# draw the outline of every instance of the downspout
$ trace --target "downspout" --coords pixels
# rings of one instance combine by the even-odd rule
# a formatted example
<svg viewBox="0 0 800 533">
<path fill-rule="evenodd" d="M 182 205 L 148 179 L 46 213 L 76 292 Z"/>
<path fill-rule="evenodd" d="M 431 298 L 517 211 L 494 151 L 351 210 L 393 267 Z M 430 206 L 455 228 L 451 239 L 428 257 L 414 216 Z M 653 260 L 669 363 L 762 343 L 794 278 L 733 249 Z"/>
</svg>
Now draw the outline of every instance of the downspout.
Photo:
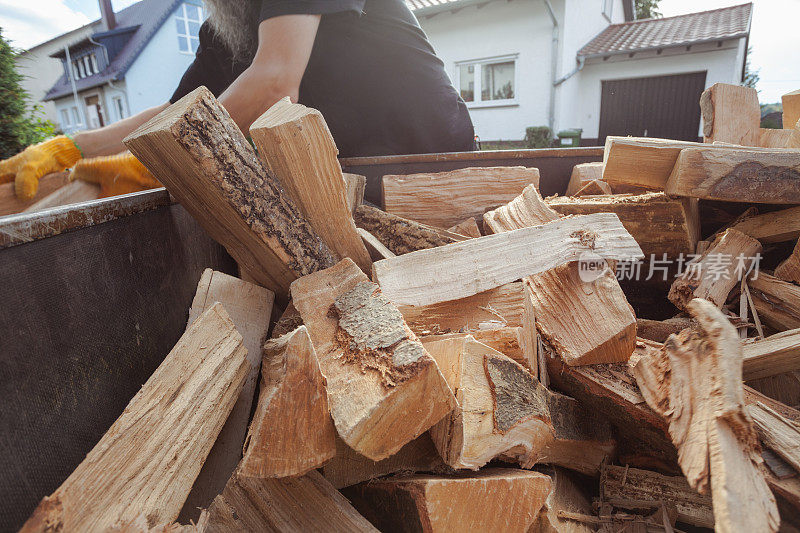
<svg viewBox="0 0 800 533">
<path fill-rule="evenodd" d="M 554 82 L 554 86 L 558 86 L 582 70 L 585 64 L 585 56 L 578 56 L 578 63 L 577 67 L 570 72 L 565 75 Z"/>
<path fill-rule="evenodd" d="M 64 47 L 65 52 L 66 66 L 67 73 L 70 80 L 75 104 L 79 112 L 83 127 L 88 129 L 88 122 L 86 116 L 84 107 L 81 104 L 79 100 L 76 85 L 73 74 L 73 66 L 71 62 L 71 58 L 67 44 Z"/>
<path fill-rule="evenodd" d="M 89 42 L 90 42 L 102 48 L 104 53 L 105 65 L 104 69 L 108 67 L 110 63 L 107 48 L 106 46 L 94 40 L 91 34 L 88 38 Z"/>
<path fill-rule="evenodd" d="M 559 32 L 559 27 L 558 22 L 551 4 L 549 0 L 543 0 L 553 26 L 552 31 L 551 56 L 551 79 L 548 118 L 548 124 L 551 131 L 553 131 L 555 119 L 555 106 L 556 80 L 558 56 Z"/>
</svg>

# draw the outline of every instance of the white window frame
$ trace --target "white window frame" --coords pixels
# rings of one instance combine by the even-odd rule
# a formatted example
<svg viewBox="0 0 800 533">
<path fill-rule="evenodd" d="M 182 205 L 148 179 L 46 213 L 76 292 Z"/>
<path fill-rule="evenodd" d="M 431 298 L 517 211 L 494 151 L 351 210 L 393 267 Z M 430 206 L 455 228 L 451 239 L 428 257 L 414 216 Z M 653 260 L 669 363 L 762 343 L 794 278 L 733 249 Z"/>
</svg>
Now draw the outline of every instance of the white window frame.
<svg viewBox="0 0 800 533">
<path fill-rule="evenodd" d="M 121 120 L 126 118 L 126 114 L 124 102 L 122 96 L 112 96 L 112 103 L 117 120 Z"/>
<path fill-rule="evenodd" d="M 612 21 L 613 9 L 615 0 L 602 0 L 602 4 L 601 11 L 603 16 L 610 22 Z"/>
<path fill-rule="evenodd" d="M 96 74 L 100 73 L 96 55 L 97 54 L 93 53 L 90 56 L 91 65 L 92 65 L 94 73 Z"/>
<path fill-rule="evenodd" d="M 465 66 L 474 66 L 474 96 L 475 100 L 471 102 L 465 102 L 468 108 L 480 108 L 495 107 L 514 106 L 518 105 L 518 89 L 519 85 L 518 62 L 519 54 L 506 54 L 508 55 L 497 56 L 472 60 L 456 61 L 455 66 L 455 73 L 453 79 L 455 80 L 457 92 L 461 93 L 460 67 Z M 483 65 L 512 62 L 514 63 L 514 98 L 498 100 L 481 100 L 482 94 L 482 69 Z"/>
<path fill-rule="evenodd" d="M 201 25 L 205 14 L 205 11 L 203 5 L 192 2 L 182 2 L 179 8 L 179 12 L 176 16 L 177 20 L 183 22 L 183 32 L 179 31 L 177 32 L 178 44 L 178 50 L 181 54 L 194 56 L 195 54 L 193 44 L 194 40 L 199 46 L 199 36 L 192 36 L 189 30 L 189 22 L 196 22 Z M 187 8 L 187 5 L 192 5 L 197 7 L 200 11 L 200 20 L 189 19 Z M 189 50 L 185 51 L 181 49 L 181 38 L 187 39 Z"/>
<path fill-rule="evenodd" d="M 70 112 L 69 108 L 64 108 L 60 110 L 61 124 L 62 130 L 66 130 L 72 126 L 70 118 Z"/>
</svg>

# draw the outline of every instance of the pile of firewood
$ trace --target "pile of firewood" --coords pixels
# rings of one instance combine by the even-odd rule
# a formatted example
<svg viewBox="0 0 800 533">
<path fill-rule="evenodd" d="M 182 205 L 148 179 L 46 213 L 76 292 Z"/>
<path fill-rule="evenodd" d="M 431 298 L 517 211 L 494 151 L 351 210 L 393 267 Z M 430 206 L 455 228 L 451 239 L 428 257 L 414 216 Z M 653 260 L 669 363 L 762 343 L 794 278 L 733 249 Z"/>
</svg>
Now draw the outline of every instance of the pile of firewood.
<svg viewBox="0 0 800 533">
<path fill-rule="evenodd" d="M 59 489 L 39 504 L 23 531 L 531 531 L 769 531 L 800 526 L 800 264 L 800 212 L 800 196 L 800 130 L 759 130 L 756 91 L 717 84 L 701 98 L 708 144 L 637 138 L 608 138 L 603 163 L 576 166 L 566 197 L 541 198 L 537 168 L 481 168 L 383 178 L 384 211 L 363 202 L 364 177 L 342 174 L 328 128 L 319 112 L 284 100 L 265 113 L 249 130 L 258 154 L 208 90 L 197 89 L 132 134 L 125 144 L 238 262 L 246 281 L 208 270 L 200 281 L 185 334 L 107 433 Z M 269 331 L 273 305 L 280 315 Z"/>
</svg>

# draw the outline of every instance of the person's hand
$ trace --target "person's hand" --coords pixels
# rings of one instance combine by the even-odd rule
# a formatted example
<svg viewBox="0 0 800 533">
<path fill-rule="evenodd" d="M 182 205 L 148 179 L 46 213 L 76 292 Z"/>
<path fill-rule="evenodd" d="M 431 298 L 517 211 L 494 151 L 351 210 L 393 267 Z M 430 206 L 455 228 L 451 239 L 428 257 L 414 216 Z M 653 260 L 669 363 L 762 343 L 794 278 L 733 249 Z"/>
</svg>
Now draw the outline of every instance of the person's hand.
<svg viewBox="0 0 800 533">
<path fill-rule="evenodd" d="M 101 188 L 101 197 L 113 196 L 141 191 L 162 186 L 142 164 L 129 152 L 124 152 L 118 155 L 79 160 L 74 166 L 70 176 L 71 181 L 77 179 L 99 184 Z"/>
<path fill-rule="evenodd" d="M 16 196 L 22 199 L 30 199 L 34 197 L 38 190 L 40 178 L 50 173 L 63 171 L 72 166 L 82 157 L 80 151 L 73 141 L 65 136 L 57 136 L 57 137 L 29 147 L 19 154 L 8 159 L 0 161 L 0 183 L 14 181 Z"/>
</svg>

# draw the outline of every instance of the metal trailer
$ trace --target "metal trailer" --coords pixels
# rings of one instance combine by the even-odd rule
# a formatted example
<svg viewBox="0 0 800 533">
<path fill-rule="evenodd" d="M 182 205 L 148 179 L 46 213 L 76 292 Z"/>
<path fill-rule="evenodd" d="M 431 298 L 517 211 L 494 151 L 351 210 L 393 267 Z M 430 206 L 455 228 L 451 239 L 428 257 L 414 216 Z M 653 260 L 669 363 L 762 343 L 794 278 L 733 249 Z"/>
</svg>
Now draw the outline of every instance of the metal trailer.
<svg viewBox="0 0 800 533">
<path fill-rule="evenodd" d="M 211 240 L 187 212 L 162 188 L 149 191 L 0 218 L 0 498 L 0 531 L 17 531 L 43 497 L 52 493 L 70 474 L 121 413 L 184 332 L 190 305 L 200 276 L 205 267 L 236 275 L 237 265 L 221 246 Z M 381 206 L 380 180 L 383 175 L 442 171 L 474 166 L 531 166 L 540 168 L 542 194 L 563 193 L 574 164 L 602 160 L 601 148 L 574 148 L 352 158 L 341 160 L 345 171 L 367 175 L 367 199 Z"/>
</svg>

